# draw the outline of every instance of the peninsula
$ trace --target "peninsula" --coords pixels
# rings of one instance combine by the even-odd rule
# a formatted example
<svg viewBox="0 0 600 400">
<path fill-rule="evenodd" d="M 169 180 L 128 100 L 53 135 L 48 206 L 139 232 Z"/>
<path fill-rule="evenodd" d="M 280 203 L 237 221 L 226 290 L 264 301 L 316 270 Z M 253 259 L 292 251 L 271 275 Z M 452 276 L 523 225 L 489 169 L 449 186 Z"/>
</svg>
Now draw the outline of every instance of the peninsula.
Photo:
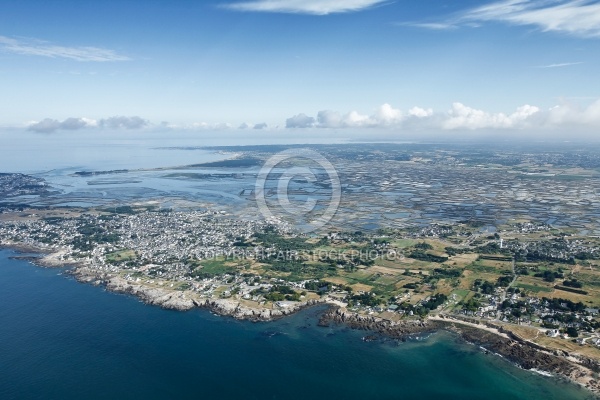
<svg viewBox="0 0 600 400">
<path fill-rule="evenodd" d="M 36 209 L 4 210 L 0 216 L 0 244 L 35 255 L 24 256 L 35 264 L 48 267 L 70 266 L 69 273 L 82 282 L 105 286 L 107 290 L 134 295 L 149 304 L 181 311 L 201 306 L 221 315 L 256 321 L 267 321 L 287 315 L 307 306 L 326 303 L 332 307 L 321 319 L 321 324 L 340 323 L 368 331 L 367 340 L 374 334 L 399 339 L 441 329 L 457 332 L 465 339 L 525 367 L 569 378 L 598 393 L 597 374 L 600 370 L 600 337 L 597 333 L 600 290 L 596 285 L 598 244 L 595 239 L 580 237 L 544 225 L 516 222 L 493 234 L 484 233 L 467 223 L 449 226 L 433 225 L 418 229 L 386 229 L 371 233 L 335 231 L 309 236 L 296 233 L 285 221 L 244 221 L 212 210 L 186 212 L 156 209 L 150 204 L 138 204 L 116 209 Z"/>
</svg>

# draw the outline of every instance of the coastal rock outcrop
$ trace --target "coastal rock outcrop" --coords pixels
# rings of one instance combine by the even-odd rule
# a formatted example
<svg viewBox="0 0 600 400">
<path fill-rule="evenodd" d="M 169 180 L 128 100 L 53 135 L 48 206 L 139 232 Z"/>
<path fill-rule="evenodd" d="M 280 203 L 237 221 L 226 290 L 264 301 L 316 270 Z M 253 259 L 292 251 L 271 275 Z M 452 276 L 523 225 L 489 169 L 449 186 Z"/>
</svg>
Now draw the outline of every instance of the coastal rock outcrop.
<svg viewBox="0 0 600 400">
<path fill-rule="evenodd" d="M 114 292 L 131 294 L 139 298 L 147 304 L 156 305 L 166 309 L 181 310 L 179 311 L 188 310 L 195 307 L 194 301 L 183 292 L 179 292 L 171 291 L 139 285 L 132 284 L 123 278 L 117 277 L 113 277 L 106 281 L 106 289 Z"/>
<path fill-rule="evenodd" d="M 413 334 L 419 334 L 436 331 L 445 325 L 439 321 L 427 320 L 403 320 L 399 322 L 395 322 L 375 317 L 361 315 L 356 313 L 349 312 L 338 307 L 332 307 L 322 314 L 319 321 L 319 326 L 328 326 L 332 323 L 344 324 L 354 329 L 373 331 L 394 339 L 402 339 Z"/>
<path fill-rule="evenodd" d="M 113 292 L 129 294 L 137 297 L 147 304 L 159 306 L 166 309 L 181 310 L 187 310 L 197 307 L 206 308 L 219 315 L 232 317 L 240 320 L 263 321 L 270 321 L 296 312 L 304 308 L 321 303 L 321 300 L 310 300 L 305 302 L 287 303 L 283 306 L 278 308 L 255 308 L 243 305 L 240 301 L 232 299 L 210 299 L 204 298 L 193 292 L 172 290 L 165 288 L 158 288 L 132 282 L 118 276 L 100 272 L 88 267 L 79 267 L 69 271 L 78 281 L 98 285 L 104 285 L 106 289 Z"/>
<path fill-rule="evenodd" d="M 275 309 L 263 308 L 257 309 L 244 306 L 239 301 L 228 299 L 207 299 L 199 305 L 209 309 L 213 312 L 220 315 L 233 317 L 237 319 L 241 319 L 255 321 L 270 321 L 298 311 L 303 308 L 318 304 L 322 301 L 312 300 L 304 302 L 296 303 L 280 309 Z"/>
</svg>

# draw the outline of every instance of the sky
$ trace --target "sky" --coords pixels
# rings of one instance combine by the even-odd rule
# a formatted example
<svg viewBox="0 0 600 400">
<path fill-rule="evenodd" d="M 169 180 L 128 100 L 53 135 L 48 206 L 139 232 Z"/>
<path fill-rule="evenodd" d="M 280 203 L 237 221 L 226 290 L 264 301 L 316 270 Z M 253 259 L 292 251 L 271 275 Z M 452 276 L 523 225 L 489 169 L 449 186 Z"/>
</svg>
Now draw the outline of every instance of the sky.
<svg viewBox="0 0 600 400">
<path fill-rule="evenodd" d="M 0 129 L 42 134 L 58 132 L 141 131 L 268 131 L 277 136 L 286 132 L 362 130 L 400 136 L 408 132 L 533 132 L 544 135 L 569 135 L 575 132 L 600 139 L 600 2 L 583 0 L 498 0 L 494 1 L 396 0 L 138 0 L 66 1 L 3 0 L 0 5 Z"/>
</svg>

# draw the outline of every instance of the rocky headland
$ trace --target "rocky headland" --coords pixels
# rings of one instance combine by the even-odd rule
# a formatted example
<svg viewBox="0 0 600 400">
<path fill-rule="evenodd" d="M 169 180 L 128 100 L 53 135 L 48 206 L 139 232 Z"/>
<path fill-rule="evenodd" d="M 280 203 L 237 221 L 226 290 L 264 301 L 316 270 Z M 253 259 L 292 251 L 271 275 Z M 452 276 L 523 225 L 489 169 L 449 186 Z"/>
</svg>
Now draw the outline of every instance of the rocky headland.
<svg viewBox="0 0 600 400">
<path fill-rule="evenodd" d="M 147 304 L 159 306 L 166 309 L 185 311 L 196 307 L 205 308 L 218 315 L 227 316 L 242 320 L 261 321 L 270 321 L 296 312 L 304 308 L 325 302 L 320 300 L 312 300 L 290 304 L 280 308 L 254 307 L 234 299 L 220 298 L 207 298 L 190 291 L 179 291 L 153 287 L 128 281 L 119 276 L 113 276 L 109 274 L 99 273 L 91 268 L 83 267 L 71 269 L 70 273 L 80 282 L 102 285 L 109 291 L 133 295 Z"/>
</svg>

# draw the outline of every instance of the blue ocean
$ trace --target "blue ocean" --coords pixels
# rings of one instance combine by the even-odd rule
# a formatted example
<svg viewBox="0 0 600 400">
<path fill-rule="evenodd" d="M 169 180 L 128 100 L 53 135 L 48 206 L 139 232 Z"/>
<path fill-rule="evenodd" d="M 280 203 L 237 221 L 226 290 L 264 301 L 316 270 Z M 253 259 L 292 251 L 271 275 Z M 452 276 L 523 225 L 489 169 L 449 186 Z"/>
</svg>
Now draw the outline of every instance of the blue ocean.
<svg viewBox="0 0 600 400">
<path fill-rule="evenodd" d="M 399 343 L 391 341 L 364 342 L 360 339 L 366 333 L 341 327 L 324 328 L 316 326 L 321 308 L 309 309 L 290 317 L 270 323 L 253 323 L 216 316 L 205 310 L 184 312 L 168 311 L 145 305 L 133 297 L 106 292 L 103 288 L 77 283 L 60 269 L 39 268 L 23 260 L 9 259 L 15 252 L 0 249 L 0 399 L 101 399 L 128 398 L 161 399 L 435 399 L 578 399 L 591 398 L 589 393 L 572 384 L 519 369 L 498 356 L 483 353 L 475 346 L 464 343 L 452 334 L 441 332 L 424 339 Z"/>
</svg>

